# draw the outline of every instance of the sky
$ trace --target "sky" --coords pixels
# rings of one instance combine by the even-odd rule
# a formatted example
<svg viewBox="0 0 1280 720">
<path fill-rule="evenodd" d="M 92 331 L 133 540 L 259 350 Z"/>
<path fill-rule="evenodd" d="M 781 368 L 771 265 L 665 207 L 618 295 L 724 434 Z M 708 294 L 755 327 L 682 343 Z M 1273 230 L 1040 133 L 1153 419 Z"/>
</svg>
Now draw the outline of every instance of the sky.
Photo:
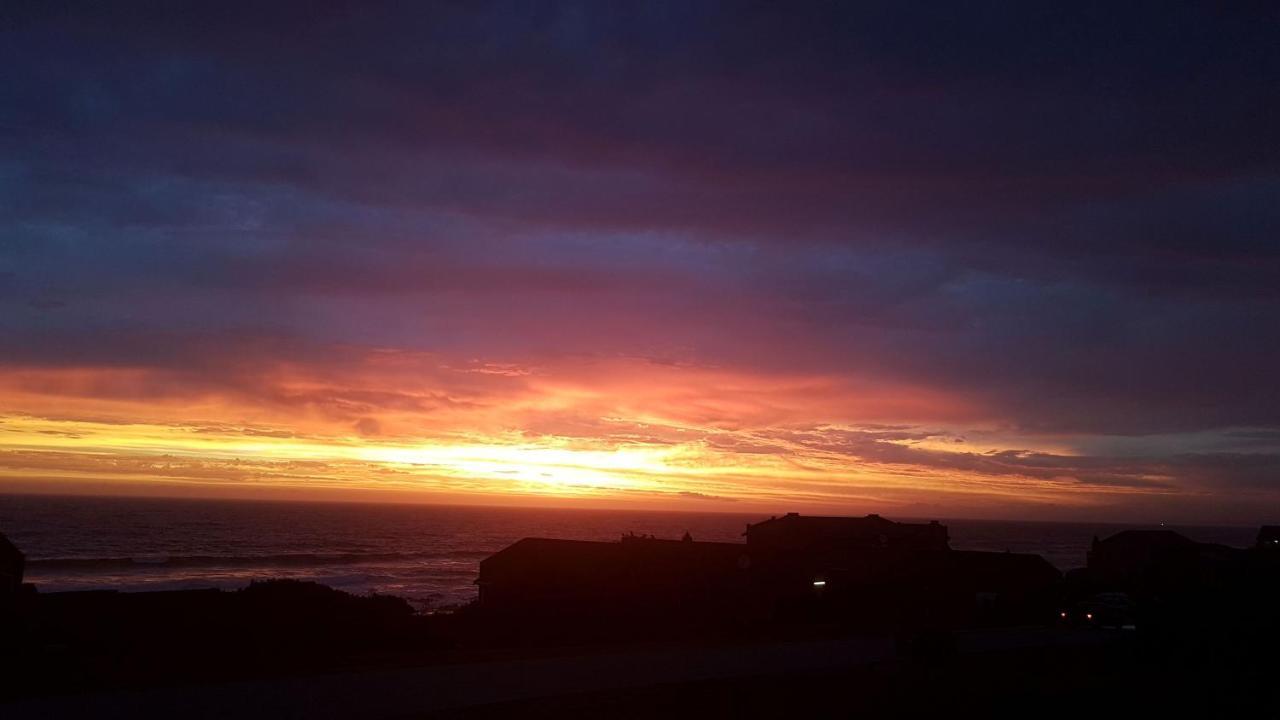
<svg viewBox="0 0 1280 720">
<path fill-rule="evenodd" d="M 872 512 L 908 516 L 1256 523 L 1280 519 L 1280 12 L 1273 3 L 850 2 L 78 3 L 14 2 L 0 19 L 0 265 L 0 491 L 634 507 L 702 511 Z"/>
</svg>

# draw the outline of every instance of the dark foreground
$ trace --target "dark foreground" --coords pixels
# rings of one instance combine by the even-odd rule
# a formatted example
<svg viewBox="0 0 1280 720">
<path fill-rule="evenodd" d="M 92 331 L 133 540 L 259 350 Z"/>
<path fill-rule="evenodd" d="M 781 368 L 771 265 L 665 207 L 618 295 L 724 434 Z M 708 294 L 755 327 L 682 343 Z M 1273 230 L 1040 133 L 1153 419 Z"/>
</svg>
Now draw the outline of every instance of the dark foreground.
<svg viewBox="0 0 1280 720">
<path fill-rule="evenodd" d="M 11 545 L 7 592 L 0 596 L 0 718 L 117 717 L 409 718 L 414 717 L 763 717 L 802 713 L 821 717 L 1022 715 L 1088 717 L 1274 716 L 1280 704 L 1280 528 L 1267 527 L 1253 548 L 1241 549 L 1192 542 L 1174 533 L 1126 531 L 1093 544 L 1087 567 L 1058 579 L 1020 555 L 957 553 L 943 547 L 897 550 L 876 534 L 872 545 L 770 552 L 756 546 L 624 538 L 623 543 L 575 543 L 521 542 L 481 564 L 481 601 L 449 614 L 422 615 L 399 597 L 350 595 L 315 583 L 269 580 L 235 591 L 41 593 L 21 582 L 21 556 Z M 868 522 L 820 519 L 816 525 L 858 529 Z M 780 522 L 799 528 L 807 521 L 788 515 Z"/>
<path fill-rule="evenodd" d="M 1251 667 L 1240 661 L 1212 669 L 1201 664 L 1177 667 L 1165 662 L 1148 663 L 1152 658 L 1131 647 L 1050 645 L 961 655 L 947 662 L 927 663 L 892 660 L 834 671 L 744 677 L 544 698 L 461 709 L 442 715 L 455 718 L 670 717 L 1085 717 L 1270 717 L 1280 703 L 1280 692 L 1273 678 L 1277 666 Z"/>
<path fill-rule="evenodd" d="M 589 646 L 533 650 L 506 657 L 458 654 L 453 661 L 415 667 L 377 667 L 263 677 L 232 682 L 184 683 L 168 687 L 103 690 L 56 697 L 25 698 L 0 706 L 5 718 L 86 717 L 270 717 L 274 718 L 405 717 L 497 718 L 502 717 L 759 717 L 803 713 L 824 717 L 904 717 L 1032 714 L 1036 715 L 1104 717 L 1199 714 L 1210 717 L 1271 713 L 1280 701 L 1274 677 L 1277 666 L 1236 638 L 1186 638 L 1177 647 L 1137 634 L 1084 629 L 1007 628 L 953 633 L 906 643 L 885 636 Z"/>
</svg>

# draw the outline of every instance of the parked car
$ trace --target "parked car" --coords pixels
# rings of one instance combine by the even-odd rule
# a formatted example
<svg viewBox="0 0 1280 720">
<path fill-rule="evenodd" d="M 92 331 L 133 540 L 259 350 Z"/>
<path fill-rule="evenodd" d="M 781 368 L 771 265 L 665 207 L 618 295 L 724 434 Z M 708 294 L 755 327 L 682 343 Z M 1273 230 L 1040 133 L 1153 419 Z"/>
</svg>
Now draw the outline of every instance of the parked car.
<svg viewBox="0 0 1280 720">
<path fill-rule="evenodd" d="M 1059 618 L 1062 623 L 1075 626 L 1083 626 L 1114 629 L 1135 629 L 1137 622 L 1136 604 L 1127 593 L 1109 592 L 1094 595 L 1060 611 Z"/>
</svg>

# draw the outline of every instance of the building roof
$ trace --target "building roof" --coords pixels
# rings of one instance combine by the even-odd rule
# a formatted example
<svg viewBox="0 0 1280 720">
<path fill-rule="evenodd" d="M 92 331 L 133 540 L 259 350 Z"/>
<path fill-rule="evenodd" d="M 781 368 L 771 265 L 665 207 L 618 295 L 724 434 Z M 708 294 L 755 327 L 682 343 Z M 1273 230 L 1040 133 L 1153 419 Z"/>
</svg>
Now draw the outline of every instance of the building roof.
<svg viewBox="0 0 1280 720">
<path fill-rule="evenodd" d="M 1153 549 L 1184 548 L 1196 545 L 1194 541 L 1179 533 L 1169 530 L 1124 530 L 1097 542 L 1096 546 L 1109 548 L 1122 547 Z"/>
<path fill-rule="evenodd" d="M 961 572 L 978 580 L 988 581 L 993 580 L 1016 581 L 1039 580 L 1046 583 L 1053 583 L 1062 577 L 1060 571 L 1040 555 L 1008 552 L 962 551 L 954 550 L 947 554 L 949 566 L 954 570 Z"/>
<path fill-rule="evenodd" d="M 573 568 L 588 572 L 595 566 L 613 562 L 618 558 L 619 543 L 539 538 L 523 538 L 481 561 L 480 568 L 482 577 L 486 572 L 501 571 L 513 566 L 522 566 L 532 563 L 542 568 Z"/>
<path fill-rule="evenodd" d="M 867 544 L 877 544 L 921 540 L 945 546 L 947 538 L 946 528 L 935 521 L 928 523 L 905 523 L 892 521 L 875 514 L 859 517 L 805 516 L 796 513 L 789 514 L 749 525 L 746 533 L 749 543 L 765 538 L 783 536 L 802 537 L 809 541 Z"/>
<path fill-rule="evenodd" d="M 735 567 L 739 559 L 748 552 L 748 546 L 741 543 L 721 543 L 668 540 L 630 535 L 617 542 L 582 541 L 539 538 L 525 538 L 481 561 L 479 584 L 498 578 L 536 577 L 545 582 L 596 579 L 639 569 L 648 572 L 688 569 L 695 567 Z"/>
<path fill-rule="evenodd" d="M 798 525 L 842 531 L 852 531 L 859 530 L 870 532 L 899 531 L 904 528 L 928 527 L 937 524 L 936 521 L 927 524 L 921 523 L 905 523 L 889 520 L 877 514 L 869 514 L 863 517 L 835 516 L 810 516 L 797 513 L 789 513 L 780 517 L 775 517 L 748 526 L 754 528 L 775 525 Z"/>
<path fill-rule="evenodd" d="M 9 561 L 15 560 L 19 561 L 23 560 L 24 556 L 20 551 L 4 534 L 0 533 L 0 560 Z"/>
</svg>

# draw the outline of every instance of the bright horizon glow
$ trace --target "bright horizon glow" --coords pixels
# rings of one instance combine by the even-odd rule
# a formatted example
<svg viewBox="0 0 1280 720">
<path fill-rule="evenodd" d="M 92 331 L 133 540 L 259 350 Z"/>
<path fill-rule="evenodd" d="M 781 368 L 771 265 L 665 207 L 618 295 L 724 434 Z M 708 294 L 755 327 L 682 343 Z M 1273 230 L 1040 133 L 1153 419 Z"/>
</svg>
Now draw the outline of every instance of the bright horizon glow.
<svg viewBox="0 0 1280 720">
<path fill-rule="evenodd" d="M 478 373 L 419 356 L 388 367 L 386 357 L 375 354 L 368 363 L 349 369 L 349 388 L 315 377 L 315 369 L 295 368 L 262 376 L 263 389 L 253 396 L 206 395 L 187 402 L 142 402 L 111 389 L 155 382 L 143 373 L 82 369 L 10 377 L 5 404 L 24 410 L 0 415 L 0 490 L 85 489 L 100 493 L 326 498 L 368 495 L 396 500 L 475 503 L 556 504 L 718 511 L 776 511 L 783 507 L 825 512 L 878 512 L 902 515 L 1073 517 L 1094 514 L 1117 501 L 1167 494 L 1160 475 L 1143 475 L 1151 487 L 1083 481 L 1078 475 L 1089 459 L 1076 457 L 1068 438 L 1019 436 L 1017 451 L 959 400 L 902 389 L 896 405 L 884 391 L 819 377 L 765 377 L 692 367 L 675 368 L 634 361 L 591 362 L 562 368 Z M 454 396 L 448 405 L 427 411 L 404 411 L 417 400 L 397 400 L 386 410 L 371 409 L 355 424 L 337 415 L 265 403 L 257 398 L 302 391 L 316 395 L 398 393 L 408 398 Z M 953 427 L 960 420 L 966 431 L 910 424 L 886 413 L 909 415 L 927 407 Z M 485 378 L 469 399 L 450 385 Z"/>
</svg>

